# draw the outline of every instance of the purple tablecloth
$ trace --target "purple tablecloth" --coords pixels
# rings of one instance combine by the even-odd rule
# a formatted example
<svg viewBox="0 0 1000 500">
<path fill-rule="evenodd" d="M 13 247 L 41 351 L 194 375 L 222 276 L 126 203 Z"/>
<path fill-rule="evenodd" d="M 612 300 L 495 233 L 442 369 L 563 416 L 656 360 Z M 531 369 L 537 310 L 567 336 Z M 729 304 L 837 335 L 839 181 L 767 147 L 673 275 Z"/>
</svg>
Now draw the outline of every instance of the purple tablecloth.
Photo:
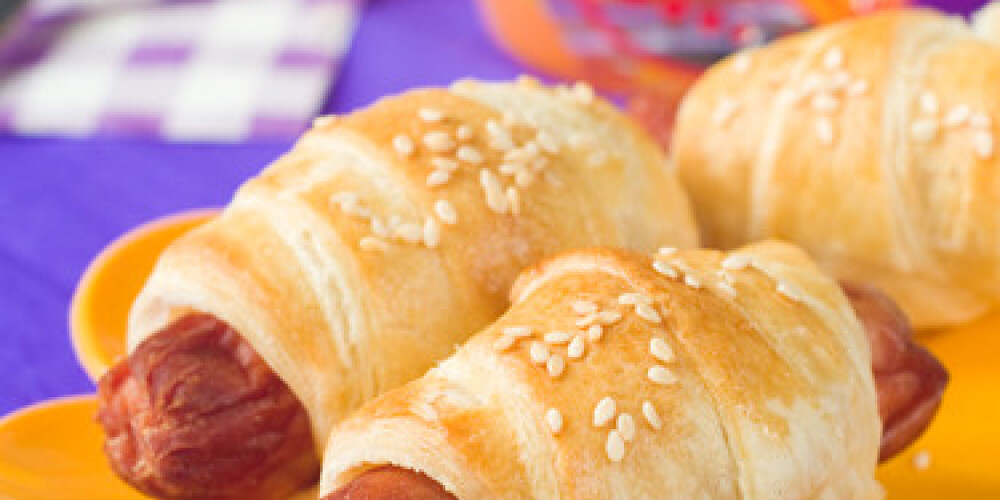
<svg viewBox="0 0 1000 500">
<path fill-rule="evenodd" d="M 92 257 L 113 238 L 148 219 L 184 209 L 225 204 L 236 186 L 289 147 L 290 143 L 252 144 L 229 146 L 185 145 L 109 140 L 56 140 L 0 137 L 0 414 L 52 396 L 92 391 L 93 387 L 74 359 L 67 333 L 67 307 L 74 284 Z M 324 109 L 334 113 L 360 107 L 383 95 L 426 84 L 444 84 L 463 76 L 498 79 L 509 78 L 525 71 L 496 49 L 484 34 L 471 2 L 458 0 L 372 0 L 364 14 L 352 50 Z M 979 1 L 936 1 L 964 11 Z"/>
</svg>

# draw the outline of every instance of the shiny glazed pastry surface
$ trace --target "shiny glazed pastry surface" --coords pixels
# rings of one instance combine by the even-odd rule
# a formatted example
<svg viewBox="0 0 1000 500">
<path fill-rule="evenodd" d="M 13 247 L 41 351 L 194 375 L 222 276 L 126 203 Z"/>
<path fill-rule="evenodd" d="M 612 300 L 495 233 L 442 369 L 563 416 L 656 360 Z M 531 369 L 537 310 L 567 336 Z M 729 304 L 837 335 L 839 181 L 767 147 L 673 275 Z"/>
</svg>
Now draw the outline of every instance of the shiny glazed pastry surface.
<svg viewBox="0 0 1000 500">
<path fill-rule="evenodd" d="M 128 331 L 129 351 L 134 357 L 150 339 L 166 353 L 177 351 L 170 338 L 182 330 L 173 326 L 202 316 L 226 325 L 285 387 L 306 417 L 313 437 L 312 447 L 297 446 L 303 463 L 323 448 L 331 427 L 363 402 L 420 375 L 507 308 L 507 292 L 518 271 L 533 261 L 569 248 L 598 244 L 649 251 L 665 241 L 685 248 L 698 244 L 688 202 L 659 148 L 642 130 L 585 86 L 550 88 L 525 78 L 517 83 L 460 82 L 448 88 L 417 90 L 379 101 L 369 108 L 345 116 L 321 118 L 290 152 L 243 185 L 221 215 L 174 242 L 163 254 L 132 308 Z M 135 379 L 127 358 L 102 383 L 103 424 L 110 433 L 109 449 L 116 469 L 133 483 L 170 498 L 226 496 L 236 485 L 211 467 L 238 467 L 239 450 L 262 450 L 285 440 L 258 440 L 249 434 L 208 427 L 223 417 L 176 419 L 165 413 L 155 384 Z M 158 365 L 168 381 L 199 368 L 194 356 L 174 354 Z M 260 481 L 289 486 L 282 464 L 266 461 L 251 468 Z M 192 387 L 198 401 L 228 401 L 230 386 L 206 382 Z M 261 416 L 271 410 L 246 407 L 238 410 Z M 165 458 L 148 461 L 165 447 Z"/>
<path fill-rule="evenodd" d="M 707 71 L 680 104 L 673 135 L 671 157 L 692 200 L 706 246 L 728 248 L 765 238 L 778 238 L 802 245 L 823 266 L 849 282 L 872 283 L 891 295 L 902 307 L 918 329 L 954 325 L 974 318 L 1000 302 L 1000 154 L 996 131 L 1000 118 L 1000 94 L 995 91 L 1000 75 L 1000 45 L 996 34 L 1000 9 L 994 6 L 971 27 L 958 18 L 928 10 L 908 9 L 879 13 L 830 25 L 782 39 L 766 47 L 733 55 Z"/>
<path fill-rule="evenodd" d="M 797 248 L 769 241 L 730 252 L 668 250 L 651 257 L 604 249 L 573 251 L 529 268 L 515 284 L 512 309 L 424 377 L 375 399 L 335 429 L 324 457 L 321 493 L 335 499 L 373 468 L 389 465 L 422 473 L 456 498 L 770 498 L 778 490 L 788 498 L 881 499 L 882 491 L 874 478 L 880 446 L 881 424 L 868 335 L 840 287 Z"/>
</svg>

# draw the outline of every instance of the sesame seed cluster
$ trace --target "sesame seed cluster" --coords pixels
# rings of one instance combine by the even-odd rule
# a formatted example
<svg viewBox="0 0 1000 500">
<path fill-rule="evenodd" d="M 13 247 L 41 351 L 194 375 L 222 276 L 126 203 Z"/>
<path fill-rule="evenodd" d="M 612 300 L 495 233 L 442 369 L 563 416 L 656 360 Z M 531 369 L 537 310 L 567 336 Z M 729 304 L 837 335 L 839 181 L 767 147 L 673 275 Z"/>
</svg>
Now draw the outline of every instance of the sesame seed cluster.
<svg viewBox="0 0 1000 500">
<path fill-rule="evenodd" d="M 864 95 L 868 90 L 869 84 L 867 80 L 854 76 L 844 68 L 844 53 L 840 47 L 835 46 L 828 49 L 823 55 L 819 71 L 808 72 L 799 85 L 786 85 L 778 93 L 778 101 L 795 107 L 808 103 L 810 109 L 817 114 L 813 129 L 820 142 L 826 145 L 833 145 L 837 136 L 832 117 L 841 109 L 844 101 Z M 741 108 L 741 104 L 731 97 L 725 96 L 719 100 L 712 117 L 713 123 L 718 126 L 726 126 Z M 733 70 L 739 73 L 746 73 L 751 68 L 751 53 L 741 53 L 734 59 Z M 780 79 L 774 79 L 772 83 L 780 83 Z"/>
<path fill-rule="evenodd" d="M 440 245 L 445 227 L 459 224 L 460 215 L 454 203 L 448 199 L 445 189 L 457 175 L 476 175 L 484 204 L 492 212 L 498 215 L 520 216 L 523 209 L 523 193 L 541 178 L 556 189 L 564 184 L 552 168 L 554 158 L 567 148 L 589 152 L 586 162 L 591 167 L 603 166 L 608 160 L 607 152 L 592 147 L 589 137 L 580 131 L 569 134 L 565 142 L 546 132 L 521 121 L 509 113 L 502 113 L 500 119 L 489 119 L 481 126 L 463 122 L 439 109 L 424 106 L 416 111 L 417 116 L 429 129 L 417 138 L 402 132 L 390 139 L 393 152 L 401 158 L 410 158 L 422 150 L 428 154 L 430 169 L 426 177 L 426 187 L 441 195 L 433 204 L 432 211 L 420 220 L 406 220 L 398 215 L 379 215 L 355 192 L 345 191 L 332 194 L 330 202 L 345 214 L 364 219 L 369 223 L 371 233 L 359 238 L 359 248 L 370 251 L 386 251 L 393 242 L 420 245 L 433 249 Z M 557 86 L 553 91 L 557 97 L 582 106 L 590 105 L 594 100 L 594 91 L 585 83 L 579 82 L 571 86 Z M 499 155 L 500 160 L 491 165 L 484 151 L 470 143 L 475 137 L 482 137 L 488 148 Z"/>
<path fill-rule="evenodd" d="M 612 304 L 601 305 L 590 300 L 576 299 L 569 303 L 574 327 L 564 330 L 537 331 L 536 327 L 521 325 L 504 327 L 493 345 L 499 352 L 508 351 L 520 341 L 528 342 L 528 357 L 531 363 L 544 369 L 551 378 L 558 379 L 564 375 L 568 364 L 582 360 L 586 352 L 597 348 L 607 329 L 618 323 L 628 314 L 633 314 L 650 324 L 661 324 L 661 316 L 652 299 L 639 292 L 622 293 Z M 634 415 L 619 409 L 617 402 L 609 396 L 601 399 L 594 405 L 592 426 L 599 429 L 608 429 L 604 452 L 610 461 L 619 462 L 624 458 L 627 444 L 635 439 L 637 429 Z M 677 382 L 677 376 L 666 366 L 675 360 L 673 350 L 662 337 L 654 336 L 649 345 L 651 364 L 646 374 L 649 382 L 659 385 L 670 385 Z M 652 430 L 658 430 L 663 426 L 653 402 L 644 399 L 638 406 L 643 418 Z M 556 408 L 549 408 L 545 413 L 546 423 L 553 434 L 558 435 L 564 427 L 564 415 Z"/>
<path fill-rule="evenodd" d="M 527 357 L 531 364 L 545 370 L 551 379 L 558 379 L 565 374 L 570 364 L 582 360 L 586 352 L 597 350 L 607 330 L 628 315 L 633 315 L 648 324 L 659 326 L 663 324 L 664 310 L 652 298 L 642 292 L 633 291 L 620 294 L 610 304 L 599 304 L 593 300 L 577 299 L 569 302 L 573 326 L 569 328 L 542 331 L 536 327 L 528 325 L 505 326 L 494 342 L 494 349 L 505 353 L 522 341 L 527 343 Z M 620 402 L 606 395 L 594 404 L 592 426 L 599 429 L 607 429 L 604 453 L 611 462 L 622 461 L 628 445 L 636 436 L 635 416 L 621 409 Z M 678 383 L 678 377 L 670 366 L 677 361 L 674 349 L 658 331 L 650 336 L 648 348 L 649 364 L 646 368 L 646 380 L 657 386 L 669 386 Z M 695 275 L 693 267 L 680 257 L 676 248 L 664 246 L 653 258 L 652 267 L 659 274 L 697 290 L 703 288 L 702 280 Z M 724 258 L 714 273 L 720 278 L 715 286 L 731 295 L 735 295 L 733 272 L 756 270 L 766 273 L 752 255 L 741 253 L 731 253 Z M 662 429 L 663 423 L 653 402 L 644 399 L 637 406 L 645 423 L 654 431 Z M 776 291 L 793 302 L 803 302 L 806 298 L 804 292 L 791 282 L 779 279 L 775 283 Z M 558 408 L 548 408 L 545 413 L 545 421 L 553 435 L 559 435 L 567 422 Z"/>
<path fill-rule="evenodd" d="M 945 112 L 936 95 L 929 90 L 923 90 L 917 97 L 917 108 L 920 115 L 910 124 L 910 137 L 919 142 L 932 142 L 939 136 L 949 132 L 954 133 L 965 131 L 969 134 L 973 151 L 981 159 L 985 160 L 991 158 L 994 151 L 994 142 L 991 119 L 984 110 L 977 110 L 966 104 L 962 103 L 954 104 Z"/>
<path fill-rule="evenodd" d="M 817 138 L 825 145 L 833 145 L 837 136 L 833 118 L 846 100 L 864 95 L 870 86 L 867 80 L 853 76 L 844 68 L 845 58 L 843 50 L 835 45 L 824 53 L 821 62 L 822 70 L 807 73 L 799 86 L 790 85 L 782 88 L 778 94 L 779 101 L 794 106 L 807 102 L 812 110 L 818 115 L 813 128 Z M 944 132 L 967 131 L 974 154 L 982 160 L 991 159 L 995 149 L 991 118 L 984 110 L 978 110 L 965 103 L 953 104 L 946 112 L 935 94 L 929 90 L 923 90 L 916 97 L 919 116 L 910 123 L 909 129 L 910 137 L 919 142 L 931 142 Z M 741 109 L 741 103 L 729 96 L 722 96 L 717 103 L 712 115 L 712 122 L 717 126 L 726 126 Z M 746 74 L 752 66 L 752 52 L 742 52 L 733 59 L 732 70 L 740 74 Z M 771 83 L 779 83 L 780 79 L 775 78 Z"/>
</svg>

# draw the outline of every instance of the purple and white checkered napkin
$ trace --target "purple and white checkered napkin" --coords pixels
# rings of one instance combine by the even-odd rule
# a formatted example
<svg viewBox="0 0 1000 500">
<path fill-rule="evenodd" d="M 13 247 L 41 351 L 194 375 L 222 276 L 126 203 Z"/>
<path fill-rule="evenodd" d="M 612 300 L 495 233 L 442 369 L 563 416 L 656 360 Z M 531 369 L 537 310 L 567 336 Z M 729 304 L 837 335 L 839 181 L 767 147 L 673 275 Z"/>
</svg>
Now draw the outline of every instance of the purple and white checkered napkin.
<svg viewBox="0 0 1000 500">
<path fill-rule="evenodd" d="M 189 141 L 237 141 L 252 138 L 294 137 L 304 129 L 320 106 L 353 34 L 360 0 L 30 0 L 0 35 L 0 133 L 85 136 L 103 134 L 142 136 Z"/>
</svg>

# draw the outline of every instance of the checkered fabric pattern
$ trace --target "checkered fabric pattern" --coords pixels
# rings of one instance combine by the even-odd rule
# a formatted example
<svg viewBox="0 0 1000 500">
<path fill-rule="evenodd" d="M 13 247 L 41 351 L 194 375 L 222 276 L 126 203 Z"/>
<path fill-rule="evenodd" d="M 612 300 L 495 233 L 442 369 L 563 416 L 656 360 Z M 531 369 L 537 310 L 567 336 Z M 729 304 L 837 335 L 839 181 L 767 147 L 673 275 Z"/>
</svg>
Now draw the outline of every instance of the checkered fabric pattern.
<svg viewBox="0 0 1000 500">
<path fill-rule="evenodd" d="M 255 138 L 286 138 L 299 134 L 319 108 L 351 39 L 361 0 L 33 0 L 24 7 L 0 34 L 0 134 L 91 136 L 101 134 L 143 136 L 185 141 L 240 141 Z"/>
</svg>

